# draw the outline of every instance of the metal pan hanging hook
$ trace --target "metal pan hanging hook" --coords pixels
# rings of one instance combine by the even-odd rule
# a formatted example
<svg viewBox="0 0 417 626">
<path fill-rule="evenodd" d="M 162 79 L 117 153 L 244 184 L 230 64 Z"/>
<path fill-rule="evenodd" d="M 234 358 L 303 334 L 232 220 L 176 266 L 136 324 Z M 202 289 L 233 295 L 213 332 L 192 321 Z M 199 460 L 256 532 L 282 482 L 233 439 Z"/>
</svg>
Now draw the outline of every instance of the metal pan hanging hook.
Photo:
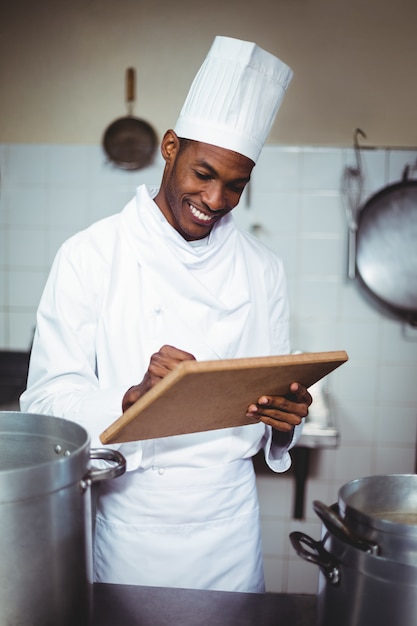
<svg viewBox="0 0 417 626">
<path fill-rule="evenodd" d="M 360 136 L 366 139 L 366 134 L 360 128 L 356 128 L 353 134 L 356 166 L 346 166 L 343 174 L 342 189 L 345 202 L 345 211 L 347 219 L 349 231 L 348 236 L 348 278 L 353 279 L 356 275 L 356 237 L 358 225 L 358 217 L 361 205 L 361 201 L 363 189 L 363 176 L 361 156 L 361 150 L 358 138 Z"/>
</svg>

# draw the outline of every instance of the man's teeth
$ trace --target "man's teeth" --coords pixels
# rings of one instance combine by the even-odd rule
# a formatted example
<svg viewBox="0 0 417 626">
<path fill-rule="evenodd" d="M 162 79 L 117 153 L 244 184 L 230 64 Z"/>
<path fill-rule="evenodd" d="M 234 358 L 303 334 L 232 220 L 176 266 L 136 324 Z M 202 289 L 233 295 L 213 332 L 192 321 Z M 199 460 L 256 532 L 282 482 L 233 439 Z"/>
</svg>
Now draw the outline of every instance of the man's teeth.
<svg viewBox="0 0 417 626">
<path fill-rule="evenodd" d="M 209 216 L 208 216 L 200 211 L 192 205 L 189 205 L 192 213 L 196 218 L 207 222 L 211 220 L 212 218 Z"/>
</svg>

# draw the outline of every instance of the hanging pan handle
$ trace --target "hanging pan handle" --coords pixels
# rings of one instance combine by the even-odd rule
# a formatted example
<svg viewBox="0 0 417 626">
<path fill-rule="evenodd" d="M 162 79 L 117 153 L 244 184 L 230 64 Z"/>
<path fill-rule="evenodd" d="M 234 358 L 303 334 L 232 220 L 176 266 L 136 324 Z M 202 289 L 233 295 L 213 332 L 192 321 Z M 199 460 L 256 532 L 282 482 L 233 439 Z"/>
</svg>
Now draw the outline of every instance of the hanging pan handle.
<svg viewBox="0 0 417 626">
<path fill-rule="evenodd" d="M 323 523 L 327 530 L 337 537 L 339 539 L 355 548 L 374 555 L 378 555 L 380 551 L 379 545 L 367 539 L 358 536 L 348 527 L 337 513 L 336 511 L 316 499 L 313 503 L 313 509 Z"/>
<path fill-rule="evenodd" d="M 131 117 L 133 113 L 133 105 L 135 101 L 136 93 L 135 95 L 136 81 L 136 74 L 134 68 L 131 67 L 126 69 L 126 100 L 128 108 L 128 113 Z"/>
</svg>

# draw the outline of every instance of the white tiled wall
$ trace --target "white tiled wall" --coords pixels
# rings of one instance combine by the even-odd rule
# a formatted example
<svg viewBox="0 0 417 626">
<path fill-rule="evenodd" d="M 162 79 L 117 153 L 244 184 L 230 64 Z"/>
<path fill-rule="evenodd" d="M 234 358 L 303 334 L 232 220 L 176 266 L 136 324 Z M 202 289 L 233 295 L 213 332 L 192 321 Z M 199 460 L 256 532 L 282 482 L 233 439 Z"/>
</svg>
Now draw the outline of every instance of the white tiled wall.
<svg viewBox="0 0 417 626">
<path fill-rule="evenodd" d="M 337 500 L 337 492 L 341 485 L 357 477 L 380 473 L 411 473 L 415 471 L 417 415 L 417 330 L 381 314 L 365 300 L 356 283 L 347 279 L 347 223 L 341 181 L 344 167 L 357 165 L 352 150 L 325 148 L 282 148 L 266 146 L 255 170 L 251 185 L 250 202 L 235 211 L 238 218 L 245 227 L 254 229 L 260 238 L 283 257 L 287 271 L 290 298 L 293 348 L 304 351 L 347 350 L 350 362 L 329 376 L 329 389 L 335 409 L 335 419 L 342 435 L 339 448 L 311 452 L 312 475 L 307 484 L 305 521 L 291 520 L 294 494 L 294 478 L 289 474 L 278 477 L 258 476 L 261 506 L 267 586 L 270 591 L 316 592 L 318 568 L 300 559 L 291 547 L 288 536 L 292 530 L 300 530 L 318 539 L 320 535 L 320 523 L 310 505 L 315 498 L 330 505 Z M 367 150 L 362 153 L 364 180 L 363 202 L 377 190 L 392 182 L 400 180 L 405 165 L 416 163 L 417 151 L 383 150 Z"/>
<path fill-rule="evenodd" d="M 119 170 L 106 161 L 100 147 L 77 145 L 0 145 L 0 348 L 27 349 L 31 343 L 36 307 L 53 258 L 59 246 L 66 238 L 100 218 L 119 211 L 132 196 L 137 185 L 143 182 L 158 186 L 163 163 L 158 159 L 154 166 L 140 172 L 130 172 Z"/>
<path fill-rule="evenodd" d="M 329 376 L 329 387 L 341 436 L 340 448 L 317 451 L 312 456 L 312 472 L 307 484 L 305 521 L 291 520 L 294 492 L 293 477 L 289 474 L 277 476 L 260 474 L 258 478 L 263 534 L 267 589 L 271 591 L 316 592 L 317 566 L 306 563 L 295 554 L 288 539 L 289 532 L 300 529 L 318 539 L 321 525 L 311 508 L 311 500 L 318 499 L 330 504 L 337 500 L 337 489 L 345 482 L 371 473 L 414 473 L 417 420 L 417 331 L 382 314 L 367 302 L 354 282 L 346 278 L 347 254 L 347 224 L 340 190 L 344 166 L 355 166 L 352 149 L 267 146 L 255 169 L 250 189 L 235 212 L 238 221 L 281 255 L 286 265 L 292 314 L 292 348 L 305 351 L 347 350 L 350 362 Z M 27 349 L 31 341 L 37 303 L 53 257 L 60 243 L 70 235 L 95 220 L 120 210 L 142 181 L 157 186 L 162 170 L 161 159 L 153 167 L 137 172 L 123 172 L 106 163 L 100 146 L 0 145 L 0 348 Z M 404 166 L 416 161 L 417 151 L 385 150 L 363 150 L 362 162 L 365 179 L 364 199 L 384 185 L 400 179 Z"/>
</svg>

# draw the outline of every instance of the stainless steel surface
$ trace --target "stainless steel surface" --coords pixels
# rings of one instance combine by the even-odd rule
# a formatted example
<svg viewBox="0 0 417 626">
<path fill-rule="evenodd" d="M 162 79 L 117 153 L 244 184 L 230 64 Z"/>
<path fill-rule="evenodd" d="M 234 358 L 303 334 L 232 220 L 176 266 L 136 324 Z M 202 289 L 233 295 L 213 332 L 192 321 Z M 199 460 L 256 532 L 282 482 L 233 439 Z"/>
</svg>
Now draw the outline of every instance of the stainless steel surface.
<svg viewBox="0 0 417 626">
<path fill-rule="evenodd" d="M 379 626 L 409 626 L 416 623 L 417 609 L 417 475 L 389 475 L 365 477 L 346 484 L 339 491 L 338 502 L 331 507 L 337 522 L 322 513 L 322 508 L 313 507 L 323 523 L 321 542 L 299 532 L 291 533 L 290 539 L 297 553 L 305 560 L 316 564 L 320 567 L 318 597 L 318 626 L 367 626 L 375 624 Z M 378 549 L 376 554 L 365 548 L 368 541 L 376 542 Z M 360 544 L 351 541 L 351 537 L 362 539 Z M 338 515 L 343 522 L 338 524 Z M 399 512 L 401 521 L 397 522 Z M 366 541 L 362 546 L 363 537 Z"/>
<path fill-rule="evenodd" d="M 340 515 L 348 527 L 360 536 L 378 543 L 381 551 L 381 555 L 399 562 L 417 566 L 417 474 L 407 474 L 405 475 L 383 475 L 360 478 L 345 484 L 339 489 L 338 498 L 338 506 Z M 413 523 L 403 523 L 404 519 Z"/>
<path fill-rule="evenodd" d="M 358 283 L 367 299 L 381 311 L 406 321 L 413 326 L 417 326 L 417 248 L 415 244 L 417 236 L 417 180 L 410 180 L 410 172 L 417 172 L 417 163 L 407 165 L 404 169 L 401 181 L 388 185 L 375 193 L 363 204 L 362 200 L 364 181 L 361 159 L 361 149 L 358 142 L 359 135 L 366 139 L 366 134 L 358 127 L 354 132 L 354 148 L 356 165 L 345 167 L 342 179 L 342 189 L 346 215 L 349 229 L 348 238 L 348 278 L 359 277 Z"/>
<path fill-rule="evenodd" d="M 303 428 L 302 434 L 296 445 L 312 448 L 333 448 L 338 447 L 340 439 L 340 434 L 336 426 L 331 423 L 326 425 L 318 424 L 312 421 L 307 420 Z"/>
<path fill-rule="evenodd" d="M 252 593 L 172 588 L 144 587 L 139 586 L 99 584 L 95 583 L 94 588 L 94 611 L 93 626 L 312 626 L 316 626 L 316 597 L 312 595 L 269 593 Z"/>
<path fill-rule="evenodd" d="M 314 563 L 320 567 L 318 590 L 317 626 L 410 626 L 416 623 L 417 607 L 417 567 L 407 565 L 362 551 L 343 541 L 324 527 L 321 541 L 316 541 L 304 533 L 296 532 L 290 534 L 291 543 L 299 556 L 310 563 Z"/>
<path fill-rule="evenodd" d="M 382 302 L 386 302 L 390 307 L 417 313 L 417 181 L 407 183 L 407 185 L 400 183 L 385 189 L 371 199 L 361 212 L 357 241 L 357 269 L 363 281 Z"/>
<path fill-rule="evenodd" d="M 91 499 L 89 485 L 96 480 L 106 478 L 105 472 L 90 467 L 90 441 L 87 432 L 77 424 L 53 417 L 15 412 L 0 412 L 0 625 L 82 626 L 90 624 L 92 605 Z M 125 461 L 119 453 L 114 453 L 113 460 L 117 465 L 119 475 L 125 471 Z M 116 470 L 112 466 L 106 475 L 111 478 Z"/>
<path fill-rule="evenodd" d="M 360 279 L 359 283 L 373 302 L 380 308 L 413 325 L 417 324 L 417 181 L 408 179 L 410 166 L 406 166 L 402 181 L 385 187 L 371 197 L 360 210 L 358 224 L 356 242 L 356 259 L 357 273 Z M 411 169 L 417 169 L 416 165 Z"/>
</svg>

